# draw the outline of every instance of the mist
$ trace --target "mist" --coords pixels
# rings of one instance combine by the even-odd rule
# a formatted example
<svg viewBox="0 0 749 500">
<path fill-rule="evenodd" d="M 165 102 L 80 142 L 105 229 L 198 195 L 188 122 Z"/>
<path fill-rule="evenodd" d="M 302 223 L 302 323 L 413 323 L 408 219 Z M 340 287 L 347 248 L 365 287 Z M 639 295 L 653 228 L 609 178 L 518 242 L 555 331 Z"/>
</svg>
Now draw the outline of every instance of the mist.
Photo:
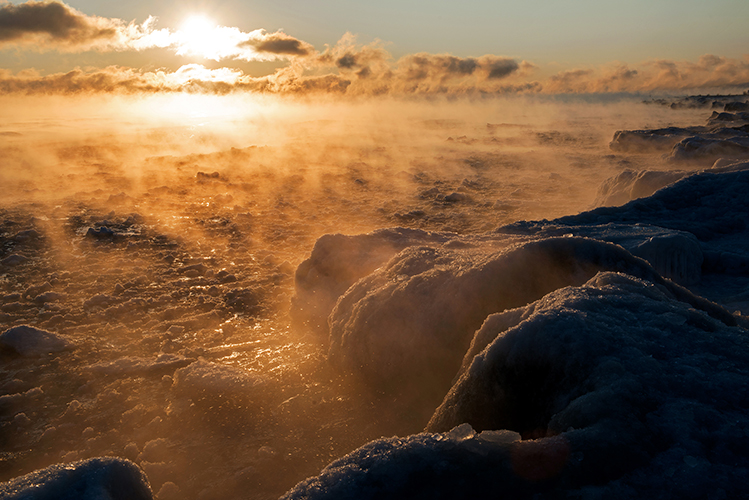
<svg viewBox="0 0 749 500">
<path fill-rule="evenodd" d="M 151 95 L 7 96 L 0 98 L 0 174 L 2 330 L 27 325 L 53 334 L 33 341 L 4 340 L 0 376 L 4 453 L 0 461 L 1 482 L 51 465 L 104 456 L 128 458 L 144 471 L 156 498 L 277 498 L 336 459 L 377 438 L 447 431 L 463 422 L 445 409 L 472 380 L 467 376 L 451 389 L 469 347 L 480 353 L 473 335 L 490 314 L 527 307 L 551 292 L 585 284 L 600 271 L 617 271 L 657 283 L 665 298 L 689 295 L 670 281 L 681 277 L 648 254 L 654 246 L 580 229 L 496 229 L 520 221 L 550 221 L 605 205 L 620 205 L 637 196 L 626 194 L 611 203 L 625 172 L 682 172 L 684 176 L 712 167 L 714 157 L 680 159 L 659 148 L 609 146 L 617 131 L 692 126 L 706 122 L 710 109 L 646 104 L 642 95 L 576 96 L 513 95 L 501 97 L 372 97 L 168 94 Z M 395 353 L 382 331 L 407 332 L 427 346 L 452 327 L 462 338 L 434 348 L 439 362 L 413 360 L 411 352 Z M 558 270 L 565 257 L 523 238 L 538 230 L 538 237 L 563 239 L 581 264 Z M 389 286 L 418 275 L 434 294 L 391 295 Z M 445 307 L 410 314 L 397 308 L 427 299 Z M 730 322 L 689 294 L 693 307 Z M 484 302 L 470 310 L 478 282 Z M 458 291 L 442 304 L 439 291 L 451 287 Z M 427 381 L 412 374 L 413 367 L 426 367 Z M 391 362 L 400 366 L 381 376 L 376 372 Z M 421 276 L 422 266 L 434 266 L 434 274 Z M 610 283 L 599 276 L 590 287 Z"/>
</svg>

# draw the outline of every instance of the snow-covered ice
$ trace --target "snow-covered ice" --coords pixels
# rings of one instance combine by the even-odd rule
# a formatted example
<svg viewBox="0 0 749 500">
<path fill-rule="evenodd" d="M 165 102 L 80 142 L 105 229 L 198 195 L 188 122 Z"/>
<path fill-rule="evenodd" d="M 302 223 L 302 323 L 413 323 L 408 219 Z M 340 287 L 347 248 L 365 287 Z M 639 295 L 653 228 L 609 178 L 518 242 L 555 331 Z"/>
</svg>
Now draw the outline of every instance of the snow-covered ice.
<svg viewBox="0 0 749 500">
<path fill-rule="evenodd" d="M 101 457 L 70 463 L 56 464 L 0 484 L 0 497 L 9 500 L 152 500 L 153 496 L 148 480 L 142 470 L 128 460 L 110 457 Z"/>
<path fill-rule="evenodd" d="M 0 346 L 11 349 L 22 356 L 40 356 L 45 354 L 56 353 L 67 349 L 72 346 L 71 342 L 63 336 L 27 325 L 20 325 L 9 329 L 0 334 Z"/>
<path fill-rule="evenodd" d="M 749 420 L 746 410 L 749 354 L 747 331 L 721 321 L 675 297 L 664 287 L 620 273 L 602 272 L 580 287 L 563 287 L 524 307 L 489 317 L 476 338 L 489 343 L 475 356 L 435 412 L 425 434 L 374 441 L 326 467 L 319 476 L 300 483 L 283 498 L 327 499 L 352 498 L 454 498 L 459 497 L 556 498 L 563 492 L 566 497 L 641 498 L 667 492 L 677 498 L 736 498 L 745 494 L 749 462 L 747 447 Z M 722 319 L 731 322 L 727 311 Z"/>
</svg>

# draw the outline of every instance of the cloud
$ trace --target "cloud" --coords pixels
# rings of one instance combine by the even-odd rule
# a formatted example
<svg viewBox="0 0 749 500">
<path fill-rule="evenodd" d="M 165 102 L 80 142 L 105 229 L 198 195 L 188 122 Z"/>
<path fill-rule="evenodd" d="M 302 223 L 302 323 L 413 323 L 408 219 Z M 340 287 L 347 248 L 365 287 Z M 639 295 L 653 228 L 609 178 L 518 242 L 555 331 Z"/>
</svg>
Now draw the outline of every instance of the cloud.
<svg viewBox="0 0 749 500">
<path fill-rule="evenodd" d="M 105 38 L 112 38 L 117 30 L 112 26 L 80 14 L 61 3 L 49 3 L 35 2 L 19 5 L 7 4 L 0 7 L 0 41 L 19 41 L 30 35 L 44 34 L 55 40 L 70 40 L 75 41 Z"/>
<path fill-rule="evenodd" d="M 239 44 L 239 48 L 251 48 L 258 53 L 265 53 L 279 55 L 302 56 L 312 55 L 315 51 L 311 45 L 289 36 L 282 32 L 278 32 L 267 34 L 262 29 L 260 35 Z"/>
<path fill-rule="evenodd" d="M 30 1 L 23 4 L 0 4 L 0 48 L 12 46 L 39 51 L 81 52 L 93 50 L 102 51 L 136 51 L 154 48 L 170 48 L 178 55 L 199 56 L 217 61 L 228 59 L 251 61 L 268 61 L 307 56 L 315 53 L 315 49 L 309 44 L 279 31 L 267 34 L 263 28 L 246 33 L 235 27 L 203 25 L 199 31 L 155 29 L 156 18 L 150 16 L 143 24 L 127 23 L 123 20 L 86 15 L 59 1 Z"/>
<path fill-rule="evenodd" d="M 0 6 L 0 48 L 12 45 L 31 48 L 38 51 L 53 50 L 68 52 L 76 52 L 92 50 L 123 50 L 136 48 L 145 44 L 152 46 L 165 46 L 165 32 L 153 30 L 152 25 L 155 18 L 149 18 L 143 25 L 127 24 L 121 20 L 86 15 L 61 2 L 42 2 L 30 1 L 23 4 L 4 4 Z"/>
<path fill-rule="evenodd" d="M 142 25 L 84 15 L 60 2 L 29 2 L 21 5 L 0 4 L 0 44 L 35 44 L 36 49 L 81 50 L 141 50 L 151 47 L 168 47 L 183 55 L 197 55 L 216 60 L 269 61 L 283 59 L 289 63 L 268 76 L 254 77 L 232 68 L 209 69 L 197 64 L 185 65 L 175 71 L 145 71 L 114 66 L 102 69 L 77 70 L 44 76 L 34 72 L 11 73 L 0 70 L 0 93 L 139 93 L 172 92 L 210 93 L 253 92 L 283 94 L 332 94 L 354 96 L 379 95 L 488 95 L 504 93 L 593 93 L 678 91 L 749 86 L 749 56 L 739 60 L 706 54 L 697 61 L 652 60 L 633 66 L 618 62 L 601 66 L 566 70 L 540 80 L 533 79 L 538 67 L 530 62 L 497 55 L 474 57 L 424 53 L 408 54 L 395 61 L 380 40 L 364 45 L 358 44 L 355 36 L 347 32 L 336 44 L 320 52 L 309 44 L 280 31 L 269 33 L 262 29 L 247 33 L 232 27 L 201 25 L 197 34 L 186 29 L 175 31 L 154 29 L 155 18 L 150 18 Z"/>
</svg>

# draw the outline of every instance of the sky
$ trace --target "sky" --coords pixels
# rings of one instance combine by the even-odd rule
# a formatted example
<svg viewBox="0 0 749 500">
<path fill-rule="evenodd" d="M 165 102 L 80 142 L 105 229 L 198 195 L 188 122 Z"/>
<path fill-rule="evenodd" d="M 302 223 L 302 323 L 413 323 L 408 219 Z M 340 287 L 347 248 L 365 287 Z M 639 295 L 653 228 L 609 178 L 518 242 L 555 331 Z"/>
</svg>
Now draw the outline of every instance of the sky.
<svg viewBox="0 0 749 500">
<path fill-rule="evenodd" d="M 377 2 L 330 0 L 218 0 L 134 0 L 70 0 L 66 3 L 0 1 L 0 93 L 161 92 L 226 93 L 230 92 L 368 94 L 433 94 L 649 92 L 749 87 L 749 30 L 745 29 L 749 8 L 747 0 L 621 0 L 616 2 L 587 0 L 467 1 L 384 0 Z"/>
</svg>

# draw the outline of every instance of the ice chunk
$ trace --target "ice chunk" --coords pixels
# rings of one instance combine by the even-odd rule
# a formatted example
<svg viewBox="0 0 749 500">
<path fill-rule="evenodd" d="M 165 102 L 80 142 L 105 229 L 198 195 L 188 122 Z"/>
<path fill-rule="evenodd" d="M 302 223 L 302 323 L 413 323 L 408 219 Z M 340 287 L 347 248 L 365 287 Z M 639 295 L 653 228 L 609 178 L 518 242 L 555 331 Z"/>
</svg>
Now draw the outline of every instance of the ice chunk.
<svg viewBox="0 0 749 500">
<path fill-rule="evenodd" d="M 338 234 L 325 235 L 318 239 L 309 258 L 300 264 L 295 275 L 296 294 L 292 299 L 292 317 L 296 325 L 304 326 L 327 337 L 327 318 L 339 297 L 354 283 L 388 261 L 394 255 L 404 248 L 415 245 L 429 243 L 440 243 L 448 240 L 452 235 L 402 228 L 392 228 L 379 230 L 368 234 L 353 236 Z"/>
<path fill-rule="evenodd" d="M 692 127 L 686 128 L 668 127 L 663 129 L 643 130 L 624 130 L 616 131 L 609 146 L 613 151 L 622 152 L 633 152 L 637 153 L 659 151 L 667 152 L 677 143 L 681 140 L 687 137 L 691 137 L 697 134 L 707 132 L 707 127 Z"/>
<path fill-rule="evenodd" d="M 478 430 L 507 428 L 528 436 L 566 434 L 573 450 L 585 455 L 576 472 L 593 481 L 606 469 L 606 474 L 618 477 L 640 467 L 650 467 L 662 451 L 647 444 L 668 431 L 669 445 L 695 449 L 717 441 L 729 445 L 734 425 L 749 426 L 749 419 L 737 405 L 749 376 L 739 368 L 749 360 L 749 352 L 744 341 L 747 331 L 728 325 L 667 294 L 661 287 L 621 274 L 601 273 L 580 288 L 559 289 L 525 308 L 525 314 L 516 316 L 518 324 L 499 333 L 472 361 L 433 416 L 426 429 L 443 432 L 463 422 Z M 706 435 L 698 421 L 694 421 L 695 410 L 711 417 L 711 430 Z M 736 459 L 732 452 L 711 457 L 717 472 L 723 464 Z M 744 467 L 749 466 L 749 454 L 742 452 Z M 645 422 L 640 416 L 643 411 L 652 416 Z M 686 408 L 691 408 L 689 415 L 677 416 Z M 659 474 L 657 465 L 649 474 Z M 735 481 L 741 473 L 729 474 Z"/>
<path fill-rule="evenodd" d="M 665 188 L 661 189 L 649 197 L 632 201 L 620 207 L 603 207 L 576 215 L 556 219 L 554 223 L 574 226 L 612 223 L 650 225 L 692 233 L 703 243 L 729 234 L 742 233 L 747 230 L 747 222 L 743 214 L 749 213 L 749 199 L 746 195 L 749 190 L 749 170 L 741 169 L 736 171 L 722 172 L 715 172 L 708 170 L 689 176 Z"/>
<path fill-rule="evenodd" d="M 0 497 L 7 500 L 152 500 L 153 496 L 146 476 L 138 466 L 128 460 L 109 457 L 100 457 L 67 464 L 56 464 L 0 484 Z"/>
<path fill-rule="evenodd" d="M 310 478 L 302 482 L 281 498 L 285 500 L 304 500 L 379 498 L 396 499 L 431 498 L 520 498 L 529 493 L 529 488 L 511 471 L 511 451 L 506 445 L 478 439 L 455 440 L 446 435 L 425 433 L 402 438 L 396 437 L 374 441 L 327 466 L 319 476 Z"/>
<path fill-rule="evenodd" d="M 27 325 L 22 325 L 13 327 L 0 334 L 0 345 L 13 350 L 19 354 L 26 357 L 40 356 L 44 354 L 60 352 L 69 348 L 73 345 L 62 335 L 50 332 Z"/>
<path fill-rule="evenodd" d="M 649 196 L 659 189 L 681 179 L 691 173 L 684 171 L 636 171 L 626 170 L 603 182 L 599 187 L 594 206 L 618 206 L 638 198 Z"/>
<path fill-rule="evenodd" d="M 369 383 L 384 389 L 413 390 L 423 397 L 440 398 L 449 385 L 474 332 L 489 314 L 529 303 L 560 287 L 582 284 L 601 270 L 626 271 L 650 280 L 663 281 L 648 264 L 617 245 L 584 238 L 549 238 L 516 245 L 501 251 L 487 254 L 482 250 L 460 250 L 411 247 L 398 254 L 385 266 L 353 285 L 339 300 L 330 316 L 330 338 L 329 359 L 346 369 L 361 374 Z"/>
<path fill-rule="evenodd" d="M 749 137 L 745 136 L 725 138 L 714 138 L 698 136 L 683 139 L 674 146 L 670 154 L 670 158 L 677 160 L 695 160 L 713 162 L 719 158 L 729 158 L 740 159 L 749 157 Z"/>
</svg>

